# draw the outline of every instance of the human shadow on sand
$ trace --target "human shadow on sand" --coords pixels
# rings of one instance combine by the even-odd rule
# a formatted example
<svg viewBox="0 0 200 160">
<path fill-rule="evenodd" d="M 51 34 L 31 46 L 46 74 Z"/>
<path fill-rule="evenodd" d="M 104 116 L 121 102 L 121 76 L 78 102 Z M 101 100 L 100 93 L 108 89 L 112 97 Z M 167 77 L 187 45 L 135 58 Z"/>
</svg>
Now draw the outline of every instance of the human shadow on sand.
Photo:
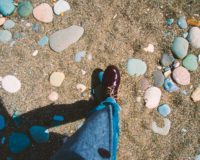
<svg viewBox="0 0 200 160">
<path fill-rule="evenodd" d="M 87 117 L 92 109 L 99 103 L 97 100 L 87 100 L 89 101 L 83 100 L 79 101 L 72 104 L 55 104 L 53 103 L 49 105 L 30 111 L 20 116 L 21 122 L 17 127 L 12 118 L 8 113 L 6 108 L 3 104 L 2 100 L 0 98 L 0 114 L 4 116 L 6 120 L 6 127 L 0 133 L 0 139 L 4 136 L 6 137 L 6 144 L 0 144 L 0 160 L 6 160 L 7 157 L 11 157 L 15 160 L 47 160 L 62 146 L 65 135 L 50 132 L 49 142 L 38 144 L 31 138 L 29 131 L 30 127 L 34 125 L 40 125 L 49 128 L 55 126 L 52 119 L 54 115 L 61 115 L 64 117 L 64 121 L 60 121 L 59 125 L 61 125 L 76 121 Z M 31 141 L 31 146 L 25 150 L 18 154 L 14 154 L 9 151 L 8 145 L 8 141 L 9 135 L 13 132 L 19 132 L 24 133 L 28 135 Z M 97 87 L 100 83 L 98 77 L 98 73 L 102 70 L 98 69 L 95 69 L 92 75 L 91 82 L 91 88 Z"/>
</svg>

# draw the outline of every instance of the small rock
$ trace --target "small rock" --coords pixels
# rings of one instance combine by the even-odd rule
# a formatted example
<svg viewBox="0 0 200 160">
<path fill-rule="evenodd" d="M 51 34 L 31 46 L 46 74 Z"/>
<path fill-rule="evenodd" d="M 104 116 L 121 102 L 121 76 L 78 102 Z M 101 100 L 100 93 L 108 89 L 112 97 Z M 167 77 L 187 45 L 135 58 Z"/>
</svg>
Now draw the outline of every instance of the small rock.
<svg viewBox="0 0 200 160">
<path fill-rule="evenodd" d="M 38 44 L 42 47 L 43 47 L 48 44 L 49 38 L 46 36 L 42 37 L 38 42 Z"/>
<path fill-rule="evenodd" d="M 175 60 L 173 56 L 166 53 L 162 54 L 160 62 L 162 66 L 166 67 L 171 65 L 174 61 Z"/>
<path fill-rule="evenodd" d="M 176 83 L 180 84 L 181 85 L 189 85 L 190 83 L 190 74 L 186 68 L 185 70 L 185 68 L 181 66 L 177 68 L 173 71 L 172 76 Z"/>
<path fill-rule="evenodd" d="M 76 88 L 79 90 L 80 90 L 81 93 L 85 91 L 86 90 L 86 86 L 82 84 L 77 84 Z"/>
<path fill-rule="evenodd" d="M 185 16 L 181 16 L 183 17 L 180 17 L 177 21 L 178 26 L 182 29 L 187 29 L 188 26 L 187 23 Z"/>
<path fill-rule="evenodd" d="M 27 27 L 31 27 L 32 24 L 30 23 L 26 23 L 25 27 L 26 26 Z"/>
<path fill-rule="evenodd" d="M 147 89 L 144 96 L 145 104 L 146 107 L 150 109 L 155 108 L 158 106 L 161 98 L 161 90 L 159 88 L 155 87 L 151 87 Z"/>
<path fill-rule="evenodd" d="M 200 64 L 200 53 L 198 56 L 198 61 Z"/>
<path fill-rule="evenodd" d="M 31 136 L 35 142 L 41 144 L 39 143 L 44 143 L 48 141 L 49 139 L 49 133 L 48 129 L 42 126 L 40 126 L 34 125 L 36 126 L 32 126 L 29 130 L 29 131 L 31 135 Z"/>
<path fill-rule="evenodd" d="M 54 12 L 56 15 L 60 15 L 60 14 L 65 12 L 69 10 L 70 10 L 70 6 L 69 3 L 64 0 L 58 0 L 55 4 L 53 8 Z"/>
<path fill-rule="evenodd" d="M 173 18 L 169 18 L 166 20 L 166 24 L 169 26 L 170 26 L 174 23 L 174 19 Z"/>
<path fill-rule="evenodd" d="M 15 6 L 12 0 L 0 0 L 0 14 L 4 15 L 2 16 L 7 16 L 11 15 L 14 11 L 15 10 Z"/>
<path fill-rule="evenodd" d="M 145 62 L 139 59 L 135 59 L 131 58 L 133 59 L 129 59 L 127 65 L 127 70 L 129 75 L 134 76 L 139 76 L 145 74 L 146 70 L 147 70 L 147 66 Z"/>
<path fill-rule="evenodd" d="M 198 60 L 197 56 L 193 55 L 194 54 L 189 54 L 183 61 L 183 66 L 190 71 L 194 71 L 197 70 L 198 66 Z"/>
<path fill-rule="evenodd" d="M 1 17 L 0 15 L 0 26 L 1 26 L 5 23 L 6 19 L 5 17 Z"/>
<path fill-rule="evenodd" d="M 75 61 L 77 62 L 81 62 L 81 59 L 85 57 L 86 53 L 86 51 L 81 51 L 75 54 Z"/>
<path fill-rule="evenodd" d="M 37 56 L 37 55 L 39 51 L 37 50 L 35 50 L 32 54 L 32 56 Z"/>
<path fill-rule="evenodd" d="M 92 59 L 92 54 L 88 54 L 87 57 L 87 58 L 90 62 Z"/>
<path fill-rule="evenodd" d="M 195 89 L 192 94 L 191 97 L 194 102 L 196 102 L 200 101 L 200 87 L 199 87 Z"/>
<path fill-rule="evenodd" d="M 22 1 L 18 3 L 18 6 L 17 11 L 19 16 L 23 17 L 27 17 L 32 13 L 33 9 L 33 7 L 31 3 L 29 2 L 31 1 Z"/>
<path fill-rule="evenodd" d="M 6 30 L 0 30 L 0 42 L 5 43 L 9 42 L 12 38 L 12 35 L 10 31 Z"/>
<path fill-rule="evenodd" d="M 172 69 L 179 67 L 180 66 L 180 62 L 176 61 L 174 61 L 172 67 L 174 68 Z"/>
<path fill-rule="evenodd" d="M 86 73 L 86 71 L 81 69 L 82 76 L 83 75 L 87 74 Z"/>
<path fill-rule="evenodd" d="M 53 101 L 57 101 L 59 96 L 57 92 L 52 92 L 48 97 L 49 100 L 55 102 Z"/>
<path fill-rule="evenodd" d="M 11 75 L 9 75 L 5 76 L 2 80 L 2 86 L 4 90 L 10 93 L 14 93 L 18 92 L 21 88 L 21 83 L 15 76 Z"/>
<path fill-rule="evenodd" d="M 185 32 L 182 34 L 183 38 L 187 38 L 188 34 L 188 32 Z"/>
<path fill-rule="evenodd" d="M 139 104 L 140 103 L 142 99 L 140 98 L 142 97 L 137 97 L 136 100 Z"/>
<path fill-rule="evenodd" d="M 154 48 L 153 44 L 149 44 L 147 48 L 144 48 L 144 51 L 147 52 L 153 53 L 154 52 Z"/>
<path fill-rule="evenodd" d="M 43 3 L 37 6 L 37 7 L 33 9 L 33 14 L 35 18 L 39 21 L 46 23 L 49 23 L 53 21 L 53 13 L 52 9 L 50 5 L 46 3 Z M 68 34 L 63 34 L 66 35 Z"/>
<path fill-rule="evenodd" d="M 153 73 L 154 85 L 157 87 L 161 87 L 164 83 L 164 77 L 162 72 L 160 71 L 154 71 Z"/>
<path fill-rule="evenodd" d="M 140 81 L 140 86 L 141 90 L 145 91 L 146 90 L 150 87 L 150 85 L 147 79 L 146 78 L 142 78 Z"/>
<path fill-rule="evenodd" d="M 0 115 L 0 130 L 3 130 L 4 129 L 6 124 L 5 125 L 5 120 L 4 116 Z"/>
<path fill-rule="evenodd" d="M 172 70 L 166 70 L 164 73 L 164 77 L 166 78 L 170 76 L 172 72 L 170 71 Z"/>
<path fill-rule="evenodd" d="M 168 134 L 171 127 L 171 121 L 169 119 L 165 118 L 163 119 L 164 121 L 164 127 L 162 128 L 158 127 L 156 122 L 153 121 L 152 124 L 152 129 L 154 133 L 157 133 L 161 135 L 167 135 Z"/>
<path fill-rule="evenodd" d="M 164 89 L 171 93 L 174 92 L 178 91 L 179 89 L 173 81 L 169 78 L 167 78 L 166 80 L 165 78 L 164 85 Z"/>
<path fill-rule="evenodd" d="M 187 40 L 181 37 L 176 37 L 173 42 L 172 47 L 173 48 L 171 48 L 174 55 L 176 57 L 180 59 L 182 59 L 187 55 L 189 44 Z"/>
<path fill-rule="evenodd" d="M 4 29 L 7 30 L 8 30 L 14 27 L 15 26 L 15 22 L 11 20 L 6 20 L 3 26 Z"/>
<path fill-rule="evenodd" d="M 32 31 L 35 31 L 33 32 L 39 33 L 41 30 L 41 25 L 39 24 L 33 24 L 32 27 Z"/>
<path fill-rule="evenodd" d="M 54 121 L 59 121 L 60 122 L 64 121 L 64 117 L 60 115 L 54 115 L 53 118 Z"/>
<path fill-rule="evenodd" d="M 192 27 L 189 31 L 188 37 L 187 38 L 190 43 L 192 46 L 192 47 L 196 48 L 200 48 L 200 28 L 196 27 Z"/>
<path fill-rule="evenodd" d="M 53 72 L 50 77 L 50 83 L 51 85 L 56 87 L 60 87 L 65 78 L 65 76 L 63 72 Z"/>
<path fill-rule="evenodd" d="M 9 137 L 9 148 L 11 152 L 16 154 L 21 152 L 23 151 L 30 146 L 30 141 L 27 135 L 23 134 L 24 133 L 13 132 Z"/>
<path fill-rule="evenodd" d="M 165 117 L 170 114 L 171 110 L 169 106 L 170 105 L 164 104 L 160 105 L 157 109 L 157 110 L 160 114 L 161 116 Z"/>
</svg>

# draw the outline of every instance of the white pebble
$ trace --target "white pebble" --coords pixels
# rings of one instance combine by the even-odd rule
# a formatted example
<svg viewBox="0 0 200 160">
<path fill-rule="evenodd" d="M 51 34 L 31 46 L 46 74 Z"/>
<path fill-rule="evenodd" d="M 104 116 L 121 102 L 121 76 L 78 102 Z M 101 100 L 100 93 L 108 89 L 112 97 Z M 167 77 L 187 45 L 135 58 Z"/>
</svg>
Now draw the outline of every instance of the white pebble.
<svg viewBox="0 0 200 160">
<path fill-rule="evenodd" d="M 85 91 L 86 90 L 86 86 L 82 84 L 77 84 L 76 88 L 79 90 L 80 90 L 81 93 Z"/>
<path fill-rule="evenodd" d="M 164 127 L 162 128 L 158 127 L 156 122 L 154 120 L 152 123 L 152 129 L 154 133 L 157 133 L 161 135 L 167 135 L 169 132 L 171 125 L 171 121 L 169 119 L 165 118 L 163 119 L 164 121 Z"/>
<path fill-rule="evenodd" d="M 30 23 L 26 23 L 26 27 L 31 27 L 33 25 Z"/>
<path fill-rule="evenodd" d="M 154 51 L 154 46 L 151 44 L 149 44 L 148 47 L 144 48 L 144 51 L 147 52 L 153 53 Z"/>
<path fill-rule="evenodd" d="M 59 96 L 57 92 L 52 92 L 48 97 L 49 100 L 53 101 L 57 101 Z"/>
<path fill-rule="evenodd" d="M 14 93 L 18 92 L 21 88 L 21 83 L 15 76 L 11 75 L 6 75 L 8 76 L 3 77 L 2 81 L 2 85 L 3 89 L 10 93 Z"/>
<path fill-rule="evenodd" d="M 56 87 L 60 87 L 63 82 L 65 78 L 65 76 L 63 72 L 53 72 L 50 77 L 50 83 L 51 85 Z"/>
<path fill-rule="evenodd" d="M 32 56 L 37 56 L 38 52 L 38 50 L 35 50 L 32 54 Z"/>
<path fill-rule="evenodd" d="M 141 102 L 141 97 L 137 97 L 136 100 L 138 103 Z"/>
<path fill-rule="evenodd" d="M 64 0 L 58 0 L 55 4 L 53 8 L 54 12 L 56 15 L 60 15 L 60 14 L 65 12 L 69 10 L 70 10 L 70 6 L 69 3 Z"/>
<path fill-rule="evenodd" d="M 92 54 L 88 54 L 87 57 L 87 59 L 91 61 L 92 59 Z"/>
<path fill-rule="evenodd" d="M 86 73 L 86 71 L 81 69 L 82 76 L 83 75 L 87 74 Z"/>
</svg>

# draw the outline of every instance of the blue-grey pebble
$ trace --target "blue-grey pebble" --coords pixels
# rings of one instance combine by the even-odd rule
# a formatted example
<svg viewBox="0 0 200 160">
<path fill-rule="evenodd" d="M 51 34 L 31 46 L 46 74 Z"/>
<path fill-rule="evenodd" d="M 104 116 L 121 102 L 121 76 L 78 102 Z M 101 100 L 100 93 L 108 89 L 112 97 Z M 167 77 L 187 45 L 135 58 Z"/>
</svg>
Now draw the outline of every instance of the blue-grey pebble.
<svg viewBox="0 0 200 160">
<path fill-rule="evenodd" d="M 3 26 L 4 29 L 7 30 L 8 30 L 14 27 L 15 26 L 15 22 L 11 20 L 6 20 Z"/>
<path fill-rule="evenodd" d="M 86 53 L 86 51 L 81 51 L 75 54 L 75 61 L 77 62 L 81 62 L 81 59 L 85 57 Z"/>
<path fill-rule="evenodd" d="M 153 72 L 154 86 L 159 87 L 161 87 L 164 83 L 164 76 L 162 72 L 160 71 L 155 71 Z"/>
<path fill-rule="evenodd" d="M 175 83 L 169 78 L 166 78 L 164 81 L 164 89 L 169 92 L 171 92 L 169 93 L 175 92 L 179 90 L 179 86 L 178 88 Z"/>
<path fill-rule="evenodd" d="M 15 10 L 15 6 L 13 2 L 13 0 L 0 0 L 0 14 L 4 15 L 2 16 L 7 16 L 11 15 L 14 11 Z"/>
<path fill-rule="evenodd" d="M 43 47 L 48 44 L 49 38 L 46 36 L 42 37 L 38 42 L 38 44 L 42 47 Z"/>
<path fill-rule="evenodd" d="M 165 117 L 170 114 L 171 110 L 168 104 L 164 104 L 160 105 L 157 109 L 157 110 L 161 116 Z"/>
<path fill-rule="evenodd" d="M 188 27 L 188 26 L 185 16 L 181 16 L 183 17 L 178 18 L 177 22 L 178 26 L 182 29 L 187 29 Z"/>
<path fill-rule="evenodd" d="M 29 131 L 31 135 L 31 136 L 35 142 L 40 143 L 44 143 L 48 141 L 49 139 L 49 133 L 48 129 L 42 126 L 34 125 L 36 126 L 32 126 L 29 130 Z"/>
<path fill-rule="evenodd" d="M 169 53 L 163 53 L 160 60 L 161 65 L 165 67 L 170 66 L 174 61 L 175 60 L 173 56 L 168 54 Z"/>
<path fill-rule="evenodd" d="M 9 42 L 12 38 L 12 35 L 10 31 L 6 30 L 0 30 L 0 42 L 5 43 Z"/>
</svg>

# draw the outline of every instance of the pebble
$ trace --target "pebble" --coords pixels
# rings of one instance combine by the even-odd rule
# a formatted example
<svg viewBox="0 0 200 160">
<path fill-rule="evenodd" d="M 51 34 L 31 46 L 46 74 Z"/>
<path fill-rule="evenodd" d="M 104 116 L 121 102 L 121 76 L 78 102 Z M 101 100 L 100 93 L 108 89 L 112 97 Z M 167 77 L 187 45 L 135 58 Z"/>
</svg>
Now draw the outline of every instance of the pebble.
<svg viewBox="0 0 200 160">
<path fill-rule="evenodd" d="M 52 92 L 48 97 L 49 100 L 55 102 L 53 101 L 57 101 L 59 97 L 58 93 L 56 92 Z"/>
<path fill-rule="evenodd" d="M 137 97 L 136 100 L 139 104 L 140 103 L 142 99 L 141 97 Z"/>
<path fill-rule="evenodd" d="M 200 154 L 195 156 L 195 160 L 200 160 Z"/>
<path fill-rule="evenodd" d="M 161 60 L 160 61 L 161 65 L 166 67 L 171 65 L 174 61 L 175 60 L 173 56 L 166 53 L 164 53 L 163 55 L 162 53 Z"/>
<path fill-rule="evenodd" d="M 179 67 L 180 66 L 180 62 L 176 61 L 174 61 L 172 67 L 174 68 L 172 69 Z"/>
<path fill-rule="evenodd" d="M 11 152 L 16 154 L 21 152 L 28 148 L 30 145 L 30 141 L 27 135 L 26 135 L 22 133 L 16 132 L 12 132 L 10 136 L 9 137 L 9 148 Z"/>
<path fill-rule="evenodd" d="M 54 5 L 53 9 L 55 14 L 57 15 L 61 15 L 60 14 L 65 12 L 69 10 L 70 10 L 70 6 L 68 2 L 64 0 L 58 0 Z"/>
<path fill-rule="evenodd" d="M 140 81 L 140 86 L 141 90 L 145 91 L 146 90 L 150 87 L 149 81 L 145 78 L 142 78 Z"/>
<path fill-rule="evenodd" d="M 187 55 L 187 56 L 183 61 L 183 66 L 190 71 L 194 71 L 197 70 L 198 66 L 198 60 L 197 56 L 193 55 L 194 54 L 191 54 Z"/>
<path fill-rule="evenodd" d="M 173 18 L 169 18 L 166 20 L 166 24 L 169 26 L 170 26 L 174 23 L 174 19 Z"/>
<path fill-rule="evenodd" d="M 188 26 L 187 23 L 185 16 L 181 16 L 183 17 L 178 18 L 177 22 L 178 26 L 182 29 L 187 29 Z"/>
<path fill-rule="evenodd" d="M 187 55 L 189 44 L 187 40 L 181 37 L 176 37 L 173 42 L 172 47 L 172 49 L 171 47 L 173 53 L 176 58 L 182 59 Z"/>
<path fill-rule="evenodd" d="M 53 118 L 54 121 L 60 121 L 60 122 L 64 121 L 64 117 L 60 115 L 54 115 Z"/>
<path fill-rule="evenodd" d="M 83 28 L 79 26 L 74 25 L 72 26 L 62 30 L 60 30 L 54 33 L 50 36 L 50 45 L 51 49 L 55 51 L 56 52 L 61 52 L 67 48 L 72 44 L 76 42 L 80 39 L 84 32 L 84 29 Z M 65 35 L 67 36 L 62 36 Z"/>
<path fill-rule="evenodd" d="M 192 94 L 191 97 L 194 102 L 196 102 L 200 101 L 200 87 L 199 87 L 195 89 Z"/>
<path fill-rule="evenodd" d="M 0 130 L 3 130 L 4 129 L 6 124 L 5 125 L 5 120 L 4 116 L 0 115 Z"/>
<path fill-rule="evenodd" d="M 2 82 L 2 86 L 4 90 L 10 93 L 14 93 L 18 92 L 21 88 L 21 83 L 15 76 L 11 75 L 6 75 L 8 76 L 3 77 Z"/>
<path fill-rule="evenodd" d="M 86 71 L 81 69 L 82 76 L 83 75 L 87 74 L 86 73 Z"/>
<path fill-rule="evenodd" d="M 60 87 L 63 82 L 65 78 L 65 76 L 63 72 L 53 72 L 50 77 L 50 83 L 51 85 L 56 87 Z"/>
<path fill-rule="evenodd" d="M 4 15 L 2 16 L 7 16 L 11 15 L 14 11 L 15 10 L 15 6 L 12 0 L 0 0 L 0 14 Z"/>
<path fill-rule="evenodd" d="M 157 109 L 157 110 L 161 116 L 165 117 L 170 114 L 171 110 L 168 104 L 164 104 L 160 105 Z"/>
<path fill-rule="evenodd" d="M 88 60 L 91 61 L 93 57 L 92 54 L 88 54 L 87 57 Z"/>
<path fill-rule="evenodd" d="M 144 51 L 147 52 L 153 53 L 154 51 L 154 45 L 153 44 L 149 44 L 148 47 L 144 48 Z"/>
<path fill-rule="evenodd" d="M 127 65 L 127 71 L 129 75 L 133 76 L 137 76 L 144 75 L 147 70 L 147 66 L 145 62 L 139 59 L 137 59 L 131 58 L 133 59 L 129 59 Z"/>
<path fill-rule="evenodd" d="M 31 3 L 29 2 L 31 1 L 22 1 L 18 3 L 18 5 L 17 12 L 19 16 L 24 17 L 24 18 L 29 16 L 32 12 L 33 11 L 33 7 Z"/>
<path fill-rule="evenodd" d="M 172 76 L 176 83 L 180 84 L 181 85 L 189 85 L 190 83 L 190 74 L 186 68 L 185 70 L 185 68 L 181 66 L 177 68 L 173 71 Z"/>
<path fill-rule="evenodd" d="M 81 93 L 85 91 L 86 90 L 86 86 L 82 84 L 77 84 L 76 89 L 77 87 L 77 91 L 78 89 Z"/>
<path fill-rule="evenodd" d="M 200 28 L 198 27 L 192 27 L 189 31 L 189 33 L 187 38 L 190 43 L 192 46 L 193 47 L 198 49 L 199 47 L 200 49 Z"/>
<path fill-rule="evenodd" d="M 172 70 L 168 70 L 164 72 L 164 77 L 166 78 L 170 76 L 172 72 L 170 71 Z"/>
<path fill-rule="evenodd" d="M 5 43 L 9 42 L 12 38 L 12 35 L 10 31 L 6 30 L 0 30 L 0 42 Z"/>
<path fill-rule="evenodd" d="M 37 50 L 35 50 L 32 54 L 32 56 L 37 56 L 37 55 L 39 51 Z"/>
<path fill-rule="evenodd" d="M 42 47 L 43 47 L 48 44 L 49 39 L 48 36 L 45 36 L 41 38 L 38 42 L 38 44 Z"/>
<path fill-rule="evenodd" d="M 32 31 L 35 31 L 33 32 L 39 33 L 41 30 L 41 25 L 39 24 L 33 24 L 32 27 Z"/>
<path fill-rule="evenodd" d="M 81 51 L 75 54 L 75 61 L 77 62 L 81 62 L 81 59 L 85 57 L 86 53 L 86 51 Z"/>
<path fill-rule="evenodd" d="M 198 56 L 198 63 L 200 63 L 200 53 Z"/>
<path fill-rule="evenodd" d="M 185 32 L 182 34 L 183 38 L 187 38 L 187 37 L 189 33 L 187 32 Z"/>
<path fill-rule="evenodd" d="M 154 86 L 159 87 L 161 87 L 164 83 L 164 77 L 162 72 L 160 71 L 155 71 L 153 72 Z"/>
<path fill-rule="evenodd" d="M 154 120 L 152 123 L 152 128 L 153 132 L 161 135 L 167 135 L 168 134 L 171 127 L 171 121 L 169 119 L 165 118 L 163 119 L 164 121 L 164 127 L 162 128 L 158 127 L 156 122 Z"/>
<path fill-rule="evenodd" d="M 169 92 L 171 92 L 169 93 L 175 92 L 179 90 L 179 86 L 178 88 L 175 83 L 169 78 L 166 78 L 164 82 L 164 89 Z"/>
<path fill-rule="evenodd" d="M 11 20 L 6 20 L 3 26 L 4 29 L 7 30 L 8 30 L 14 27 L 15 26 L 15 22 Z"/>
<path fill-rule="evenodd" d="M 37 6 L 37 7 L 33 9 L 33 15 L 37 20 L 45 23 L 49 23 L 53 21 L 53 13 L 52 9 L 50 5 L 46 3 L 43 3 Z"/>
<path fill-rule="evenodd" d="M 155 87 L 151 87 L 147 89 L 144 96 L 145 104 L 146 107 L 150 109 L 155 108 L 158 106 L 161 98 L 161 90 L 159 88 Z"/>
<path fill-rule="evenodd" d="M 36 126 L 32 126 L 29 130 L 31 136 L 36 143 L 44 143 L 48 141 L 49 139 L 49 133 L 48 129 L 42 126 L 34 125 Z"/>
<path fill-rule="evenodd" d="M 0 26 L 1 26 L 5 23 L 6 19 L 5 17 L 1 17 L 0 15 Z"/>
</svg>

